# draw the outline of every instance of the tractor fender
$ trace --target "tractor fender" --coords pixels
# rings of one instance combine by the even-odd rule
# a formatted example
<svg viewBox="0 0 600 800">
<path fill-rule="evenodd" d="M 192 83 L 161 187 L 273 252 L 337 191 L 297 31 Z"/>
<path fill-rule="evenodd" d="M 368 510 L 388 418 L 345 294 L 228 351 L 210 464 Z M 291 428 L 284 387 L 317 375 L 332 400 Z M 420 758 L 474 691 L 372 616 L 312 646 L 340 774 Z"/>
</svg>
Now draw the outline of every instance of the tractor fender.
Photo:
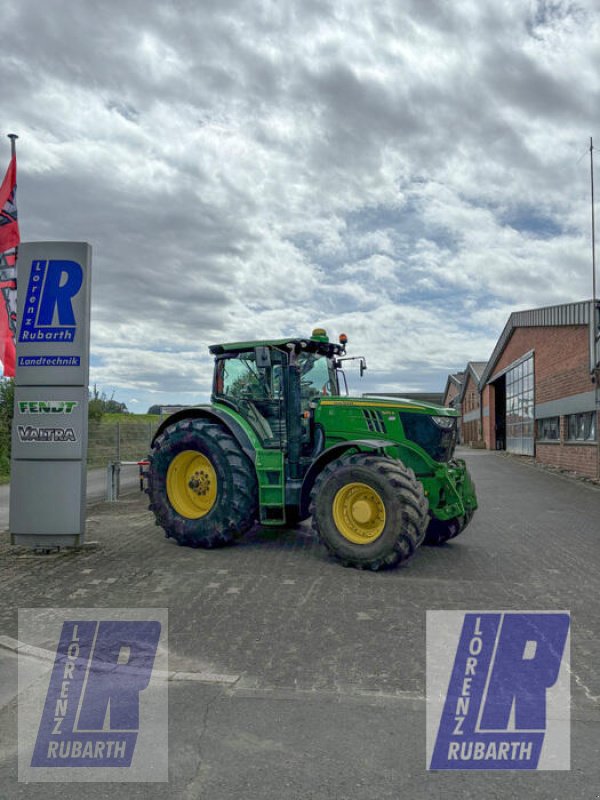
<svg viewBox="0 0 600 800">
<path fill-rule="evenodd" d="M 316 478 L 325 467 L 334 460 L 338 458 L 345 452 L 350 449 L 360 448 L 362 450 L 368 449 L 377 450 L 381 450 L 384 448 L 397 446 L 397 443 L 392 441 L 379 439 L 365 439 L 363 440 L 351 440 L 335 444 L 320 453 L 320 454 L 311 465 L 303 479 L 300 495 L 300 512 L 301 516 L 308 516 L 308 512 L 310 501 L 310 494 L 314 485 Z"/>
<path fill-rule="evenodd" d="M 210 420 L 222 424 L 232 435 L 238 443 L 247 457 L 254 463 L 256 458 L 256 451 L 249 437 L 242 427 L 233 417 L 219 409 L 208 407 L 197 407 L 187 408 L 174 413 L 168 417 L 162 422 L 152 438 L 151 446 L 153 446 L 156 440 L 166 428 L 184 419 L 193 419 L 200 418 Z"/>
</svg>

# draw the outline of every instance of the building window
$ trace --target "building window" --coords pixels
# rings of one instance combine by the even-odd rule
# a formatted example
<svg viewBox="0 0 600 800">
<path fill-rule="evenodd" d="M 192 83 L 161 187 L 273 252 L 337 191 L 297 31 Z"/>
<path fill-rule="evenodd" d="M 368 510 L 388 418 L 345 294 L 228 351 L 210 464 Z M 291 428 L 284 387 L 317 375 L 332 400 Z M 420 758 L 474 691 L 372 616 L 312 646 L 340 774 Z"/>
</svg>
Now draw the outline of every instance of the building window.
<svg viewBox="0 0 600 800">
<path fill-rule="evenodd" d="M 587 413 L 574 414 L 567 416 L 567 437 L 569 441 L 579 441 L 592 442 L 596 441 L 596 411 L 586 412 Z"/>
<path fill-rule="evenodd" d="M 537 420 L 537 436 L 538 440 L 555 441 L 560 441 L 560 417 L 555 416 Z"/>
<path fill-rule="evenodd" d="M 506 371 L 506 451 L 524 455 L 534 455 L 534 359 L 532 354 L 523 361 Z"/>
</svg>

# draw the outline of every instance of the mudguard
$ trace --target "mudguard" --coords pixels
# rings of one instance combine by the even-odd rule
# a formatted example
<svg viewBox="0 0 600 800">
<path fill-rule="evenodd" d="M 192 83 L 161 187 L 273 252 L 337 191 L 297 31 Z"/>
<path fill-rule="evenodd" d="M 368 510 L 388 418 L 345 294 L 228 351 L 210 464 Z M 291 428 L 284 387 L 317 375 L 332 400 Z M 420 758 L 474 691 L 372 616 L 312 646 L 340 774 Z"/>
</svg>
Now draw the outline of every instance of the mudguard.
<svg viewBox="0 0 600 800">
<path fill-rule="evenodd" d="M 350 449 L 370 450 L 383 451 L 387 447 L 392 447 L 397 444 L 391 440 L 368 439 L 341 442 L 333 445 L 322 452 L 311 465 L 303 479 L 300 494 L 300 512 L 301 518 L 308 515 L 308 509 L 310 501 L 310 495 L 315 481 L 318 475 L 329 463 L 338 458 L 345 452 Z"/>
<path fill-rule="evenodd" d="M 256 457 L 256 451 L 249 437 L 240 424 L 229 414 L 216 408 L 207 406 L 189 408 L 176 412 L 165 419 L 160 425 L 153 437 L 151 444 L 153 446 L 155 441 L 167 427 L 184 419 L 197 418 L 202 418 L 212 420 L 223 425 L 235 438 L 244 452 L 253 463 L 255 463 Z"/>
</svg>

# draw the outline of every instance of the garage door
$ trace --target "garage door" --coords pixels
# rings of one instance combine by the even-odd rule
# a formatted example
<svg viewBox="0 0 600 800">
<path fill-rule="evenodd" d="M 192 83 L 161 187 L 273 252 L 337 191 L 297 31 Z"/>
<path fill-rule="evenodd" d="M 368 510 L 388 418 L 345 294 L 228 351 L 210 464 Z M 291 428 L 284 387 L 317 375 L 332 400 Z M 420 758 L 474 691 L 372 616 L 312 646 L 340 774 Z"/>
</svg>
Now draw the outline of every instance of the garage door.
<svg viewBox="0 0 600 800">
<path fill-rule="evenodd" d="M 506 374 L 506 449 L 511 453 L 534 456 L 534 356 L 532 355 L 509 369 Z"/>
</svg>

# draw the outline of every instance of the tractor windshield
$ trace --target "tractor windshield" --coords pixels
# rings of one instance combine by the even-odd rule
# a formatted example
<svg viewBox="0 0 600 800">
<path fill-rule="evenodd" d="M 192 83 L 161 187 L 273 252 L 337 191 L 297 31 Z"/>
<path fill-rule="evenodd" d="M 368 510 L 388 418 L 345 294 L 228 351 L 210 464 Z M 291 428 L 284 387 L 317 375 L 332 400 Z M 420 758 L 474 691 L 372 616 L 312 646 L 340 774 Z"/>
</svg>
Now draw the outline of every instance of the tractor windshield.
<svg viewBox="0 0 600 800">
<path fill-rule="evenodd" d="M 319 354 L 303 352 L 298 357 L 298 364 L 300 371 L 301 398 L 303 407 L 311 401 L 324 396 L 338 395 L 339 391 L 336 371 L 333 366 L 331 359 Z"/>
</svg>

